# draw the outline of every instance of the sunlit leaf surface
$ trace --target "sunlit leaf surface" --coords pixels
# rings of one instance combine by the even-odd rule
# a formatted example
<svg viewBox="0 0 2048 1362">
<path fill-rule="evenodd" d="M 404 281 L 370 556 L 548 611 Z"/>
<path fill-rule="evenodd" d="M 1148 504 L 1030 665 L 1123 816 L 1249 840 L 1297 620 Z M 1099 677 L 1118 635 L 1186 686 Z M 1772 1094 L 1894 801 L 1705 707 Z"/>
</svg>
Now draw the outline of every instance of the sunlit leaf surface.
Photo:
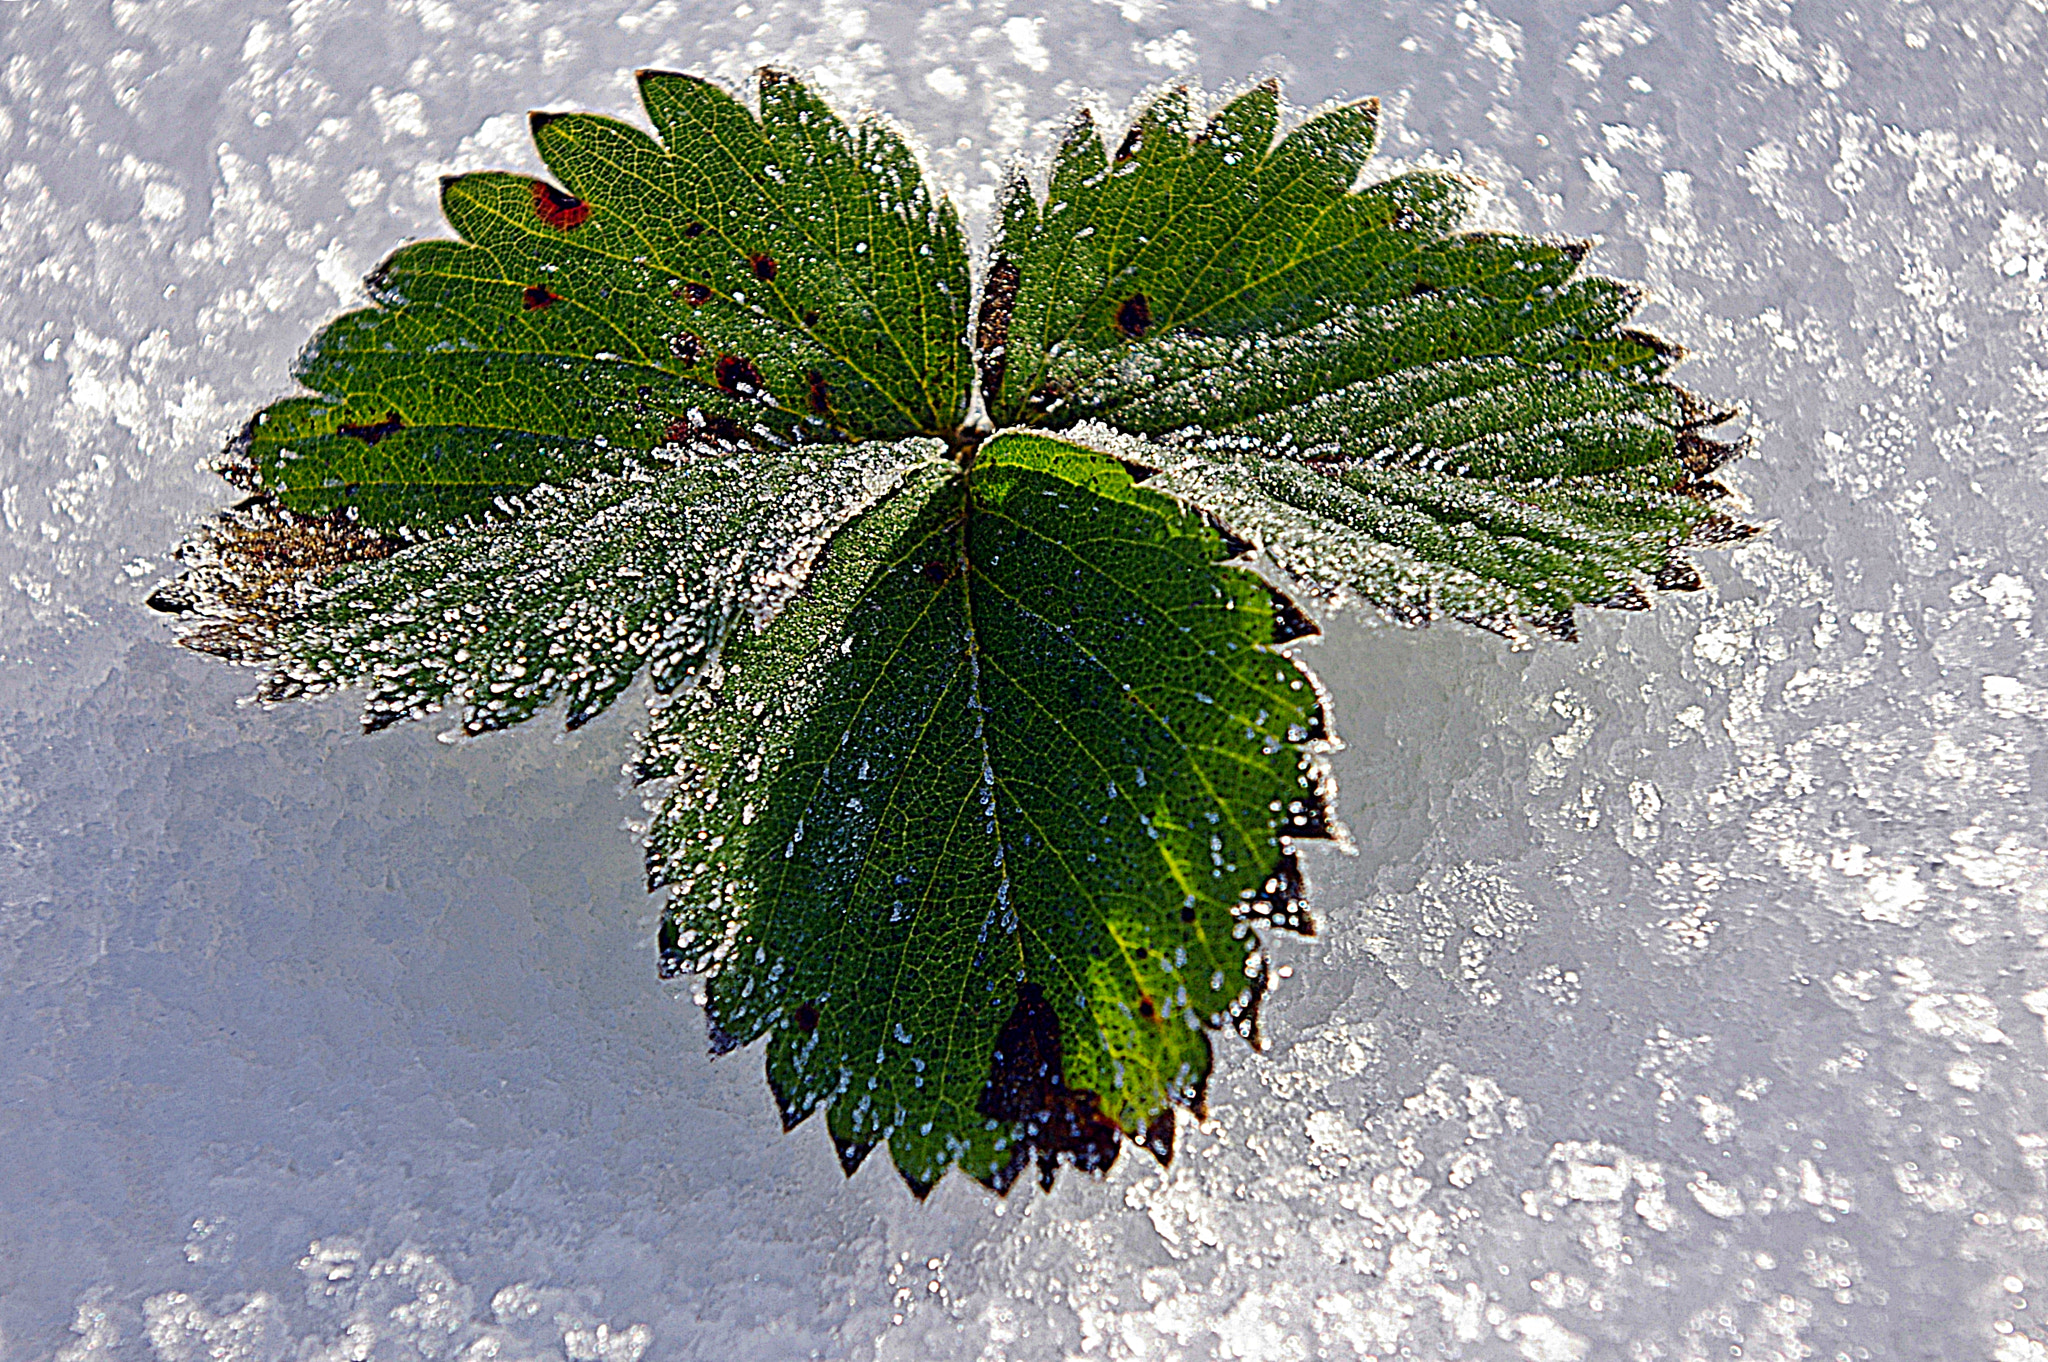
<svg viewBox="0 0 2048 1362">
<path fill-rule="evenodd" d="M 1329 108 L 1281 137 L 1276 86 L 1242 94 L 1195 131 L 1184 93 L 1170 90 L 1144 111 L 1113 155 L 1085 116 L 1061 145 L 1043 202 L 1021 181 L 1008 193 L 979 319 L 984 395 L 998 422 L 1069 428 L 1085 422 L 1165 439 L 1145 460 L 1168 471 L 1157 485 L 1208 509 L 1260 545 L 1297 583 L 1333 604 L 1360 596 L 1409 621 L 1452 615 L 1515 636 L 1527 625 L 1570 636 L 1574 605 L 1645 606 L 1642 586 L 1683 587 L 1697 582 L 1676 551 L 1743 532 L 1707 503 L 1722 491 L 1706 477 L 1736 451 L 1700 433 L 1726 418 L 1662 378 L 1678 351 L 1624 325 L 1640 295 L 1615 281 L 1578 276 L 1584 245 L 1461 231 L 1468 187 L 1452 174 L 1418 170 L 1355 190 L 1377 130 L 1376 101 Z"/>
<path fill-rule="evenodd" d="M 446 180 L 443 207 L 461 239 L 405 246 L 370 278 L 374 306 L 330 323 L 298 362 L 305 393 L 259 412 L 222 467 L 249 494 L 180 550 L 186 570 L 156 594 L 190 646 L 263 668 L 264 699 L 361 685 L 368 728 L 450 709 L 468 734 L 512 725 L 553 707 L 580 725 L 648 674 L 656 700 L 636 770 L 653 795 L 649 877 L 670 896 L 660 935 L 662 972 L 702 974 L 714 1049 L 764 1040 L 769 1081 L 788 1125 L 820 1110 L 849 1172 L 880 1144 L 920 1195 L 953 1166 L 1004 1190 L 1032 1163 L 1105 1168 L 1128 1138 L 1171 1158 L 1175 1107 L 1201 1109 L 1218 1030 L 1256 1034 L 1264 929 L 1309 929 L 1296 842 L 1333 836 L 1319 767 L 1329 742 L 1315 684 L 1283 646 L 1315 629 L 1288 594 L 1569 637 L 1577 605 L 1647 606 L 1649 588 L 1699 585 L 1681 550 L 1750 532 L 1718 508 L 1716 412 L 1664 378 L 1676 349 L 1625 327 L 1636 293 L 1579 272 L 1583 247 L 1461 231 L 1465 185 L 1430 171 L 1358 187 L 1378 121 L 1373 103 L 1324 109 L 1284 134 L 1276 88 L 1249 90 L 1196 129 L 1185 93 L 1162 94 L 1112 152 L 1084 116 L 1063 143 L 1042 193 L 1021 182 L 1007 195 L 978 298 L 956 215 L 885 125 L 849 127 L 795 79 L 764 72 L 752 107 L 701 79 L 644 72 L 640 88 L 654 134 L 596 115 L 534 115 L 534 139 L 555 181 L 489 173 Z"/>
</svg>

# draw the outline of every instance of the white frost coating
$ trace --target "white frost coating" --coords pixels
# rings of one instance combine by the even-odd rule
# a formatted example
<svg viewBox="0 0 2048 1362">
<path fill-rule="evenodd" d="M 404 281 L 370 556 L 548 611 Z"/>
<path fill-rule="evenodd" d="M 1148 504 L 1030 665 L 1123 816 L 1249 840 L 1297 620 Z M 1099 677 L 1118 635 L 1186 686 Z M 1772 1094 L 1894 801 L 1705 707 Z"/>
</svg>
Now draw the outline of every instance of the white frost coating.
<svg viewBox="0 0 2048 1362">
<path fill-rule="evenodd" d="M 913 440 L 890 444 L 729 450 L 690 448 L 665 451 L 561 489 L 543 486 L 525 495 L 519 519 L 457 529 L 342 573 L 317 588 L 291 584 L 304 598 L 270 654 L 260 696 L 274 700 L 368 681 L 365 724 L 375 726 L 457 705 L 469 734 L 506 726 L 556 697 L 567 697 L 571 725 L 583 722 L 614 700 L 645 664 L 664 693 L 680 684 L 728 629 L 744 621 L 758 631 L 802 583 L 830 537 L 848 520 L 894 488 L 909 468 L 944 455 L 940 441 Z M 202 579 L 195 618 L 202 629 L 237 600 L 215 606 Z"/>
<path fill-rule="evenodd" d="M 1889 1356 L 1906 1336 L 1934 1355 L 2044 1362 L 2048 1259 L 2044 837 L 2048 655 L 2039 626 L 2048 416 L 2038 11 L 1981 0 L 1846 4 L 1492 6 L 1522 24 L 1514 89 L 1446 6 L 1050 4 L 616 0 L 575 7 L 327 2 L 293 7 L 0 4 L 0 257 L 10 309 L 0 367 L 10 422 L 0 445 L 0 823 L 0 1010 L 20 1045 L 3 1055 L 11 1171 L 37 1195 L 0 1198 L 0 1280 L 9 1355 L 150 1358 L 145 1303 L 178 1292 L 217 1322 L 269 1298 L 294 1359 L 345 1355 L 358 1306 L 396 1352 L 443 1339 L 441 1358 L 564 1359 L 571 1327 L 613 1343 L 644 1325 L 649 1359 L 1206 1360 L 1241 1326 L 1277 1355 L 1516 1358 L 1540 1318 L 1606 1357 Z M 317 263 L 329 241 L 367 263 L 404 238 L 438 235 L 437 176 L 487 165 L 537 174 L 522 111 L 573 104 L 636 119 L 629 67 L 705 70 L 736 87 L 763 62 L 813 70 L 839 106 L 882 105 L 922 132 L 940 179 L 987 205 L 1007 163 L 1056 141 L 1076 90 L 1113 111 L 1165 74 L 1130 51 L 1181 29 L 1208 90 L 1280 72 L 1290 101 L 1382 93 L 1388 154 L 1482 160 L 1529 230 L 1603 239 L 1587 264 L 1647 281 L 1697 389 L 1745 403 L 1762 440 L 1731 478 L 1778 530 L 1706 570 L 1717 597 L 1589 623 L 1582 644 L 1515 655 L 1459 629 L 1400 635 L 1334 619 L 1314 661 L 1329 682 L 1356 860 L 1310 857 L 1320 936 L 1287 947 L 1264 1056 L 1220 1044 L 1209 1124 L 1185 1123 L 1167 1176 L 1140 1161 L 1005 1207 L 950 1183 L 917 1209 L 880 1167 L 847 1184 L 817 1131 L 782 1135 L 752 1056 L 705 1064 L 692 1009 L 655 984 L 635 848 L 618 831 L 622 719 L 439 750 L 416 734 L 354 740 L 343 707 L 235 710 L 236 678 L 172 653 L 137 603 L 185 528 L 223 501 L 203 463 L 246 414 L 285 391 L 287 359 L 336 305 Z M 415 1246 L 471 1293 L 452 1340 L 389 1320 L 415 1294 L 329 1297 L 294 1266 L 313 1240 L 356 1243 L 367 1269 Z M 1632 1172 L 1620 1202 L 1553 1200 L 1554 1146 L 1600 1141 L 1582 1164 L 1660 1170 L 1662 1211 Z M 2005 1045 L 1921 1030 L 1899 957 L 1923 961 L 1926 993 L 1989 999 Z M 1911 868 L 1927 899 L 1888 920 L 1832 857 L 1857 844 L 1881 875 Z M 417 92 L 427 135 L 385 138 L 369 89 Z M 1593 716 L 1571 758 L 1534 764 L 1572 724 L 1550 702 L 1570 688 Z M 1045 73 L 1017 61 L 1004 21 L 1044 16 Z M 1685 1188 L 1701 1169 L 1751 1209 L 1717 1220 Z M 1982 591 L 2004 574 L 2034 591 L 2032 632 Z M 1659 791 L 1658 838 L 1630 838 L 1637 779 Z M 1738 172 L 1766 141 L 1787 151 L 1763 194 Z M 1511 920 L 1443 887 L 1454 871 L 1484 880 Z M 1661 129 L 1665 146 L 1610 147 L 1605 124 Z M 1736 1111 L 1729 1139 L 1707 1141 L 1699 1097 Z M 1597 156 L 1620 192 L 1597 201 L 1579 163 Z M 967 82 L 957 103 L 922 82 L 941 63 Z M 1339 1149 L 1309 1141 L 1313 1112 L 1342 1119 Z M 1729 634 L 1727 661 L 1691 650 L 1702 627 Z M 503 1323 L 491 1303 L 522 1282 L 534 1293 Z M 1580 975 L 1576 1001 L 1547 989 L 1553 964 Z M 196 1219 L 224 1225 L 186 1259 Z"/>
</svg>

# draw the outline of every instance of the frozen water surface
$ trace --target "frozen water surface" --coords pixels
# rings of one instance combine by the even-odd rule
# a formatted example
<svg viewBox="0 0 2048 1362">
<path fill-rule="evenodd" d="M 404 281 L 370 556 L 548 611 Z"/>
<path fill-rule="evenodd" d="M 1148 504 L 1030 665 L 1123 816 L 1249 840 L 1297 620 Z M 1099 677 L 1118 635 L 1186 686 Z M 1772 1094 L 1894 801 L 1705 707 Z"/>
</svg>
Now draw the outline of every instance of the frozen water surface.
<svg viewBox="0 0 2048 1362">
<path fill-rule="evenodd" d="M 905 1358 L 2048 1358 L 2048 676 L 2042 675 L 2048 407 L 2048 20 L 2037 0 L 1370 4 L 1345 3 L 745 4 L 13 2 L 1 5 L 1 571 L 0 1324 L 7 1358 Z M 283 391 L 290 354 L 400 239 L 437 233 L 434 187 L 453 168 L 535 169 L 523 111 L 572 104 L 633 115 L 630 69 L 651 64 L 738 77 L 766 60 L 812 70 L 840 103 L 887 107 L 921 135 L 936 173 L 980 221 L 1006 162 L 1039 151 L 1077 98 L 1109 118 L 1168 77 L 1218 92 L 1272 72 L 1294 102 L 1385 95 L 1389 156 L 1458 164 L 1489 179 L 1494 221 L 1604 238 L 1594 263 L 1655 287 L 1650 323 L 1694 347 L 1690 385 L 1746 403 L 1762 452 L 1733 475 L 1774 534 L 1709 562 L 1711 590 L 1522 654 L 1457 626 L 1412 635 L 1341 619 L 1315 654 L 1350 746 L 1337 767 L 1360 855 L 1314 859 L 1320 938 L 1279 944 L 1292 973 L 1267 1003 L 1268 1052 L 1221 1045 L 1213 1114 L 1166 1173 L 1141 1156 L 1003 1204 L 955 1177 L 918 1206 L 880 1158 L 844 1182 L 821 1128 L 782 1136 L 755 1055 L 706 1060 L 702 1017 L 657 977 L 621 766 L 633 705 L 565 738 L 536 728 L 446 747 L 424 726 L 358 737 L 353 696 L 267 711 L 235 704 L 250 676 L 174 650 L 140 602 L 172 542 L 228 492 L 199 468 L 246 413 Z"/>
</svg>

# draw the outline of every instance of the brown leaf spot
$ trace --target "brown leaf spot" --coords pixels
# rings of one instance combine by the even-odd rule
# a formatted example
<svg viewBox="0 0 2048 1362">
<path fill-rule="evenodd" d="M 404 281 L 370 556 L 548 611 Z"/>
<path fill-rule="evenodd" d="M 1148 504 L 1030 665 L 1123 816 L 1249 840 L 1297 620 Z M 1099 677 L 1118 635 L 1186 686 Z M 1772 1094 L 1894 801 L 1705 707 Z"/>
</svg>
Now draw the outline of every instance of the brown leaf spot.
<svg viewBox="0 0 2048 1362">
<path fill-rule="evenodd" d="M 531 190 L 534 209 L 544 223 L 557 230 L 571 230 L 583 224 L 589 216 L 590 209 L 587 203 L 540 180 L 533 180 Z"/>
<path fill-rule="evenodd" d="M 714 295 L 709 287 L 701 283 L 690 281 L 682 285 L 681 296 L 688 305 L 694 308 L 703 306 Z"/>
<path fill-rule="evenodd" d="M 814 413 L 821 416 L 829 414 L 831 407 L 831 398 L 829 386 L 824 378 L 816 369 L 807 371 L 808 398 L 809 406 Z"/>
<path fill-rule="evenodd" d="M 950 565 L 943 560 L 935 559 L 926 562 L 919 570 L 921 576 L 934 585 L 942 585 L 951 580 L 954 574 Z"/>
<path fill-rule="evenodd" d="M 1150 329 L 1152 322 L 1148 299 L 1142 294 L 1134 294 L 1122 303 L 1116 317 L 1116 325 L 1120 333 L 1128 339 L 1140 339 Z"/>
<path fill-rule="evenodd" d="M 528 311 L 544 310 L 557 301 L 559 296 L 540 286 L 528 286 L 523 290 L 522 300 L 524 309 Z"/>
<path fill-rule="evenodd" d="M 819 1013 L 815 1006 L 807 1002 L 796 1008 L 793 1018 L 796 1027 L 806 1035 L 814 1033 L 818 1027 Z"/>
<path fill-rule="evenodd" d="M 1636 582 L 1624 582 L 1607 598 L 1598 603 L 1603 608 L 1630 611 L 1646 611 L 1652 608 L 1652 600 Z"/>
<path fill-rule="evenodd" d="M 374 446 L 383 438 L 403 428 L 405 423 L 396 411 L 390 411 L 383 421 L 372 424 L 342 425 L 337 430 L 338 434 L 358 439 L 367 445 Z"/>
<path fill-rule="evenodd" d="M 361 528 L 342 513 L 313 517 L 289 511 L 258 495 L 205 523 L 176 554 L 185 569 L 178 577 L 161 583 L 145 602 L 149 608 L 179 617 L 178 643 L 188 649 L 242 663 L 275 662 L 282 603 L 294 599 L 293 589 L 344 566 L 386 558 L 401 546 Z M 267 700 L 289 699 L 305 690 L 287 674 L 270 676 L 258 688 Z"/>
<path fill-rule="evenodd" d="M 1042 1186 L 1050 1188 L 1059 1155 L 1067 1154 L 1075 1167 L 1092 1172 L 1109 1168 L 1120 1153 L 1122 1131 L 1100 1111 L 1099 1097 L 1089 1090 L 1066 1087 L 1058 1016 L 1037 984 L 1021 983 L 1017 1005 L 996 1039 L 989 1076 L 979 1103 L 981 1115 L 1018 1126 L 1018 1140 L 1010 1164 L 991 1175 L 990 1185 L 1005 1192 L 1036 1152 Z"/>
<path fill-rule="evenodd" d="M 977 321 L 976 350 L 981 369 L 984 399 L 993 407 L 999 396 L 1006 370 L 1007 356 L 1007 340 L 1021 279 L 1019 267 L 1008 258 L 996 261 L 985 283 Z"/>
<path fill-rule="evenodd" d="M 692 221 L 685 226 L 683 230 L 684 235 L 689 238 L 695 238 L 701 235 L 706 229 L 706 225 L 700 221 Z"/>
<path fill-rule="evenodd" d="M 669 347 L 673 356 L 686 367 L 693 366 L 702 356 L 704 349 L 702 341 L 694 334 L 683 332 L 670 338 Z"/>
<path fill-rule="evenodd" d="M 749 265 L 755 277 L 764 282 L 772 281 L 776 276 L 779 267 L 773 257 L 765 253 L 749 255 Z"/>
<path fill-rule="evenodd" d="M 717 359 L 715 369 L 716 383 L 722 390 L 735 397 L 755 397 L 763 394 L 765 386 L 759 371 L 750 360 L 738 355 L 724 354 Z"/>
<path fill-rule="evenodd" d="M 819 313 L 814 310 L 807 310 L 802 315 L 802 323 L 806 328 L 815 326 L 819 318 Z"/>
</svg>

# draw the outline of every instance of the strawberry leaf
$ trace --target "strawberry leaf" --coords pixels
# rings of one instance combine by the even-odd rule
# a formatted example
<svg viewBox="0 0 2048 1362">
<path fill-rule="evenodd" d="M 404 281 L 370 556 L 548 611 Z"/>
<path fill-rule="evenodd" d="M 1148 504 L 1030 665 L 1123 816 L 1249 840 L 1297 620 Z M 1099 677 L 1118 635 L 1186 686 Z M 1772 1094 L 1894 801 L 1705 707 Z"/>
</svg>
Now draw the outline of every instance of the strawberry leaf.
<svg viewBox="0 0 2048 1362">
<path fill-rule="evenodd" d="M 446 180 L 442 204 L 459 238 L 402 247 L 369 280 L 374 306 L 331 322 L 298 361 L 304 391 L 259 412 L 222 466 L 248 495 L 196 532 L 150 603 L 178 615 L 185 644 L 263 669 L 263 699 L 361 685 L 366 728 L 452 709 L 472 735 L 549 711 L 581 725 L 649 674 L 654 706 L 634 770 L 650 787 L 649 882 L 666 891 L 660 968 L 701 973 L 714 1050 L 759 1042 L 785 1123 L 821 1112 L 849 1173 L 880 1144 L 920 1196 L 954 1166 L 1004 1191 L 1031 1165 L 1105 1168 L 1128 1139 L 1170 1159 L 1176 1107 L 1201 1110 L 1217 1031 L 1256 1036 L 1266 930 L 1310 930 L 1298 843 L 1336 836 L 1320 764 L 1331 745 L 1317 685 L 1284 646 L 1315 629 L 1291 596 L 1570 637 L 1579 605 L 1647 607 L 1650 589 L 1699 586 L 1684 550 L 1751 534 L 1721 507 L 1719 413 L 1666 378 L 1678 350 L 1626 326 L 1639 294 L 1580 272 L 1584 246 L 1462 230 L 1466 184 L 1433 171 L 1358 185 L 1377 130 L 1374 103 L 1327 108 L 1284 134 L 1276 87 L 1249 90 L 1197 129 L 1184 91 L 1160 95 L 1112 152 L 1084 116 L 1059 150 L 1042 199 L 1022 181 L 1007 193 L 970 335 L 971 274 L 957 219 L 899 136 L 872 119 L 850 128 L 797 80 L 763 72 L 755 108 L 695 77 L 642 73 L 651 133 L 593 114 L 535 114 L 532 132 L 553 180 L 485 173 Z"/>
</svg>

